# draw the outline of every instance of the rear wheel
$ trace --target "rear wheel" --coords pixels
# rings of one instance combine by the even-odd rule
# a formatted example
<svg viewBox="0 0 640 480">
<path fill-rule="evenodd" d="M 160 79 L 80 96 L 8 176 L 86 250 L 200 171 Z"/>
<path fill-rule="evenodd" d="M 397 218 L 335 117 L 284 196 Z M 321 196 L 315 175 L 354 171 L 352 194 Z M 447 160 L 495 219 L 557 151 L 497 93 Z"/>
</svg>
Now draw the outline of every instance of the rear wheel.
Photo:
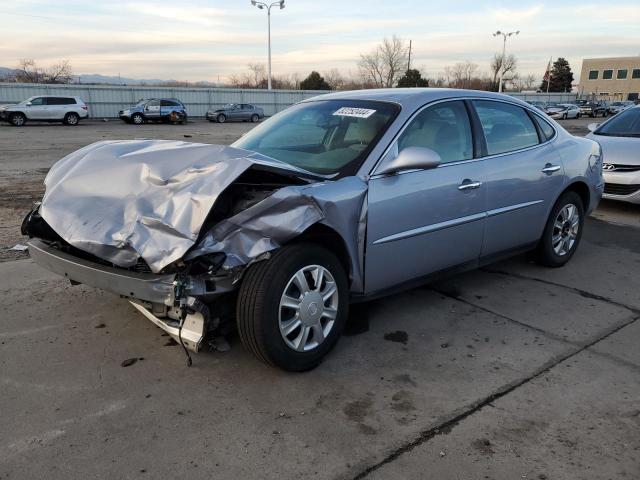
<svg viewBox="0 0 640 480">
<path fill-rule="evenodd" d="M 535 257 L 538 264 L 551 267 L 560 267 L 567 263 L 571 258 L 579 245 L 582 234 L 584 219 L 584 207 L 580 197 L 576 192 L 568 191 L 561 196 L 554 206 L 549 217 L 542 236 L 537 247 Z"/>
<path fill-rule="evenodd" d="M 226 119 L 226 116 L 223 114 L 219 114 L 216 119 L 218 123 L 225 123 Z"/>
<path fill-rule="evenodd" d="M 18 113 L 13 113 L 9 118 L 9 122 L 14 126 L 18 126 L 16 127 L 23 126 L 26 122 L 26 117 L 23 113 L 17 112 Z"/>
<path fill-rule="evenodd" d="M 143 115 L 139 113 L 136 113 L 132 115 L 131 120 L 132 123 L 138 125 L 140 125 L 144 123 L 144 119 Z"/>
<path fill-rule="evenodd" d="M 247 269 L 238 294 L 236 315 L 240 337 L 245 347 L 261 360 L 289 371 L 304 371 L 314 368 L 336 344 L 343 329 L 348 313 L 348 288 L 347 277 L 341 263 L 332 253 L 320 246 L 306 243 L 287 246 L 276 252 L 271 259 L 254 264 Z"/>
<path fill-rule="evenodd" d="M 74 126 L 78 124 L 79 122 L 79 115 L 73 112 L 71 112 L 66 114 L 64 118 L 63 123 L 67 125 Z"/>
</svg>

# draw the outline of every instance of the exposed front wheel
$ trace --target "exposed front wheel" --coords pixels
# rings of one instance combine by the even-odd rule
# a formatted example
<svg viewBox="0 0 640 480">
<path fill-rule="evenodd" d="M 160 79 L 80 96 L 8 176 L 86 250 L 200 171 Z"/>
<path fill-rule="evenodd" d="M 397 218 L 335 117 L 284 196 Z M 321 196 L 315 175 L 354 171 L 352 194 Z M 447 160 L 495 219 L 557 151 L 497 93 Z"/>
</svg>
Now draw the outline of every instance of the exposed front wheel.
<svg viewBox="0 0 640 480">
<path fill-rule="evenodd" d="M 561 267 L 569 261 L 578 247 L 582 234 L 584 219 L 584 209 L 581 198 L 577 193 L 570 191 L 564 193 L 557 201 L 552 210 L 546 225 L 541 239 L 536 250 L 536 260 L 539 264 L 551 267 Z"/>
<path fill-rule="evenodd" d="M 336 344 L 343 329 L 348 313 L 348 289 L 347 276 L 339 260 L 329 251 L 315 244 L 297 244 L 281 248 L 271 259 L 254 264 L 247 269 L 238 294 L 236 315 L 240 337 L 245 347 L 261 360 L 289 371 L 304 371 L 314 368 Z"/>
<path fill-rule="evenodd" d="M 144 123 L 144 119 L 143 115 L 139 113 L 134 113 L 131 118 L 131 122 L 136 125 L 140 125 Z"/>
<path fill-rule="evenodd" d="M 218 123 L 224 123 L 226 120 L 226 116 L 223 114 L 219 114 L 216 119 Z"/>
<path fill-rule="evenodd" d="M 9 118 L 10 123 L 14 126 L 18 126 L 16 127 L 23 126 L 26 122 L 26 117 L 24 114 L 17 112 L 19 113 L 13 113 Z"/>
<path fill-rule="evenodd" d="M 66 125 L 74 126 L 78 124 L 79 122 L 79 118 L 78 114 L 72 112 L 66 114 L 63 121 Z"/>
<path fill-rule="evenodd" d="M 251 122 L 254 123 L 258 122 L 259 120 L 259 115 L 255 114 L 254 113 L 251 117 Z"/>
</svg>

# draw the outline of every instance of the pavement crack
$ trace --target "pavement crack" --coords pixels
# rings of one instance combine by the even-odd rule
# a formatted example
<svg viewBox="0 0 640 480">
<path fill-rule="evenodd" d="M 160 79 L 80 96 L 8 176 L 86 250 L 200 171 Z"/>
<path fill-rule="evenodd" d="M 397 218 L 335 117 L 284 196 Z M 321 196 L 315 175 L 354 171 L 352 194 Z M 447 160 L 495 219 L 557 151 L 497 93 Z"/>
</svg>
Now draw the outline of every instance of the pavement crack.
<svg viewBox="0 0 640 480">
<path fill-rule="evenodd" d="M 373 472 L 394 461 L 403 455 L 424 444 L 436 436 L 444 433 L 448 433 L 465 419 L 476 413 L 481 411 L 484 407 L 493 405 L 492 403 L 545 374 L 558 365 L 570 359 L 640 319 L 639 315 L 609 330 L 591 341 L 564 354 L 559 355 L 544 364 L 530 375 L 522 379 L 506 384 L 487 396 L 471 404 L 466 410 L 443 422 L 419 433 L 417 437 L 388 454 L 384 459 L 366 468 L 351 478 L 355 480 L 363 479 Z"/>
<path fill-rule="evenodd" d="M 640 309 L 614 300 L 607 297 L 590 292 L 574 287 L 565 285 L 551 281 L 502 270 L 484 267 L 479 270 L 491 274 L 498 274 L 520 279 L 528 280 L 538 282 L 543 284 L 570 290 L 586 298 L 597 300 L 630 310 L 635 314 L 640 315 Z"/>
</svg>

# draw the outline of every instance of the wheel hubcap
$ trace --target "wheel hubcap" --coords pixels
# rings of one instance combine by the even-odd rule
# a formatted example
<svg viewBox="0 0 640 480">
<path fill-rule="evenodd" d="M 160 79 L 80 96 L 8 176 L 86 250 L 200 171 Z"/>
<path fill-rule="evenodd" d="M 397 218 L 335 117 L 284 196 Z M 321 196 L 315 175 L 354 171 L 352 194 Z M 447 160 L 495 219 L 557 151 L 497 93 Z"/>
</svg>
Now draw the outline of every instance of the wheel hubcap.
<svg viewBox="0 0 640 480">
<path fill-rule="evenodd" d="M 578 210 L 576 206 L 572 204 L 568 204 L 561 209 L 554 223 L 554 227 L 552 237 L 552 245 L 555 252 L 558 256 L 563 256 L 569 253 L 575 244 L 578 235 L 580 224 L 580 218 Z"/>
<path fill-rule="evenodd" d="M 337 316 L 338 302 L 338 292 L 334 277 L 327 269 L 319 265 L 311 265 L 302 268 L 293 275 L 287 284 L 281 297 L 279 308 L 279 327 L 281 335 L 286 344 L 294 350 L 302 352 L 311 350 L 317 347 L 326 339 L 333 327 Z"/>
</svg>

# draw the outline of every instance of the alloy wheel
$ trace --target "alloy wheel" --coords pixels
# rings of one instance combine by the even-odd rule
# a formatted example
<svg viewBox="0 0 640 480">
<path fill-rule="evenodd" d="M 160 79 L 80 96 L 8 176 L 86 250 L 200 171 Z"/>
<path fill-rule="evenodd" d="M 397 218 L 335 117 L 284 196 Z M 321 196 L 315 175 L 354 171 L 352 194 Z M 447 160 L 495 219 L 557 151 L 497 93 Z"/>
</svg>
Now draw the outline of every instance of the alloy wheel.
<svg viewBox="0 0 640 480">
<path fill-rule="evenodd" d="M 566 204 L 559 212 L 554 223 L 552 237 L 552 244 L 554 252 L 558 255 L 563 256 L 569 253 L 575 244 L 578 234 L 580 226 L 580 217 L 578 209 L 574 204 Z"/>
<path fill-rule="evenodd" d="M 301 352 L 313 350 L 323 343 L 333 328 L 338 312 L 339 299 L 338 290 L 335 280 L 330 271 L 321 265 L 309 265 L 298 270 L 289 280 L 280 299 L 278 320 L 280 333 L 287 346 L 292 349 Z"/>
</svg>

